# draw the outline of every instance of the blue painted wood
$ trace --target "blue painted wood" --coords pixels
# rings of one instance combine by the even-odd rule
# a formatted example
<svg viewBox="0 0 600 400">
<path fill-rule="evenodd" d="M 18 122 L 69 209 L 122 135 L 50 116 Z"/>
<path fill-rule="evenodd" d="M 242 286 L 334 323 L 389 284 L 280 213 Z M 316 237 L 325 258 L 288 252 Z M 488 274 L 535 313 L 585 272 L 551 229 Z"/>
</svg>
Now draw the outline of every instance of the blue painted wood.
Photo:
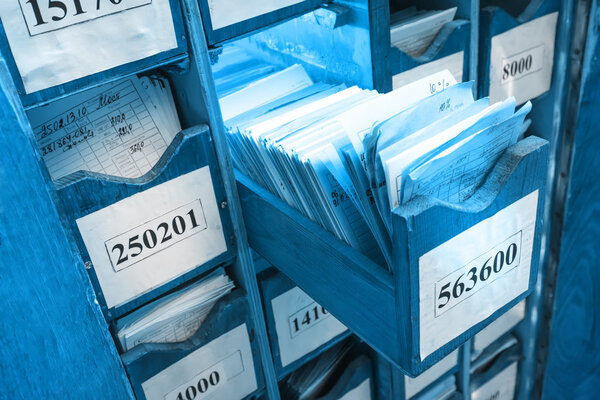
<svg viewBox="0 0 600 400">
<path fill-rule="evenodd" d="M 597 399 L 600 382 L 598 371 L 600 364 L 600 340 L 598 296 L 600 277 L 600 265 L 598 261 L 598 244 L 600 240 L 600 226 L 598 217 L 600 209 L 600 159 L 596 156 L 600 145 L 597 127 L 600 122 L 598 87 L 600 83 L 600 69 L 598 64 L 600 19 L 600 8 L 597 0 L 593 0 L 591 6 L 580 87 L 578 95 L 578 110 L 574 110 L 574 125 L 567 128 L 573 135 L 573 149 L 570 167 L 559 259 L 550 332 L 547 363 L 544 367 L 542 399 L 576 398 L 581 399 Z"/>
<path fill-rule="evenodd" d="M 267 396 L 272 400 L 280 399 L 277 381 L 269 346 L 265 320 L 260 301 L 260 296 L 247 239 L 229 150 L 226 140 L 222 117 L 214 84 L 207 47 L 206 38 L 203 33 L 203 27 L 197 0 L 181 0 L 190 39 L 189 48 L 192 55 L 191 66 L 192 70 L 197 71 L 199 87 L 194 86 L 190 88 L 196 96 L 189 98 L 185 96 L 181 99 L 192 110 L 198 110 L 193 113 L 194 118 L 206 117 L 213 139 L 218 164 L 227 197 L 227 207 L 230 212 L 233 230 L 236 239 L 237 257 L 231 269 L 231 275 L 240 286 L 245 289 L 247 293 L 250 313 L 255 326 L 256 336 L 266 382 Z"/>
<path fill-rule="evenodd" d="M 169 0 L 174 24 L 177 47 L 173 49 L 149 57 L 81 78 L 36 92 L 28 94 L 25 91 L 23 83 L 15 62 L 6 36 L 4 27 L 0 20 L 0 53 L 6 61 L 9 68 L 18 93 L 21 97 L 23 105 L 26 109 L 46 104 L 54 100 L 106 83 L 131 75 L 169 64 L 180 64 L 184 66 L 187 61 L 187 44 L 188 40 L 182 15 L 180 0 Z"/>
<path fill-rule="evenodd" d="M 213 29 L 210 12 L 210 7 L 207 0 L 198 0 L 202 16 L 202 20 L 208 44 L 211 46 L 240 36 L 244 34 L 259 30 L 273 24 L 279 23 L 290 19 L 315 9 L 330 0 L 303 0 L 296 4 L 278 9 L 271 12 L 224 27 L 216 29 Z"/>
<path fill-rule="evenodd" d="M 257 391 L 261 391 L 264 387 L 264 378 L 252 319 L 249 311 L 245 293 L 240 288 L 236 290 L 219 300 L 198 330 L 187 341 L 175 343 L 147 343 L 139 345 L 128 351 L 121 356 L 133 386 L 137 399 L 142 400 L 146 399 L 141 384 L 191 353 L 207 344 L 240 325 L 245 323 L 248 331 L 254 363 L 254 368 L 258 387 Z M 246 399 L 255 397 L 255 393 L 247 395 Z"/>
<path fill-rule="evenodd" d="M 267 327 L 275 369 L 278 379 L 281 380 L 292 371 L 297 369 L 313 359 L 323 352 L 347 338 L 351 333 L 349 330 L 345 331 L 299 359 L 291 363 L 284 367 L 281 362 L 279 345 L 273 310 L 271 301 L 280 295 L 296 287 L 294 283 L 284 275 L 271 268 L 260 275 L 258 281 L 261 292 L 262 303 L 266 317 Z"/>
<path fill-rule="evenodd" d="M 373 88 L 382 94 L 392 90 L 392 80 L 389 71 L 389 61 L 391 41 L 390 34 L 390 5 L 389 0 L 373 0 L 369 2 L 369 16 L 370 38 L 372 69 Z"/>
<path fill-rule="evenodd" d="M 531 136 L 509 148 L 501 158 L 480 189 L 470 199 L 459 205 L 446 204 L 431 198 L 418 198 L 393 212 L 394 265 L 392 274 L 340 241 L 292 208 L 242 175 L 238 174 L 242 203 L 251 246 L 362 339 L 410 376 L 416 375 L 447 355 L 526 296 L 527 292 L 500 308 L 489 318 L 473 327 L 419 362 L 418 260 L 420 256 L 535 190 L 544 193 L 548 153 L 547 141 Z M 529 288 L 533 289 L 537 274 L 544 199 L 541 195 L 538 206 Z M 263 224 L 265 215 L 269 215 L 269 226 Z M 437 229 L 447 225 L 447 230 Z"/>
<path fill-rule="evenodd" d="M 394 11 L 396 11 L 404 9 L 414 5 L 420 10 L 443 10 L 454 7 L 457 7 L 457 18 L 466 19 L 470 17 L 471 8 L 474 3 L 470 0 L 389 0 L 390 8 Z"/>
<path fill-rule="evenodd" d="M 71 239 L 62 226 L 53 200 L 55 195 L 34 140 L 13 85 L 7 65 L 0 59 L 0 199 L 0 300 L 2 306 L 0 312 L 0 371 L 1 398 L 87 398 L 93 393 L 116 399 L 134 398 L 108 331 L 82 263 L 72 247 Z"/>
<path fill-rule="evenodd" d="M 392 46 L 390 50 L 389 62 L 390 66 L 390 77 L 399 73 L 404 72 L 416 67 L 462 51 L 464 52 L 463 71 L 463 81 L 469 80 L 470 61 L 470 47 L 471 25 L 469 21 L 459 19 L 447 23 L 438 34 L 433 42 L 429 47 L 421 56 L 414 58 L 397 48 Z"/>
<path fill-rule="evenodd" d="M 76 224 L 77 219 L 108 206 L 123 199 L 151 188 L 175 178 L 208 165 L 210 170 L 217 203 L 222 203 L 226 199 L 209 131 L 204 124 L 178 133 L 153 168 L 146 175 L 134 179 L 117 177 L 83 171 L 76 172 L 57 182 L 60 187 L 57 192 L 64 222 L 72 231 L 84 261 L 92 264 Z M 224 208 L 218 208 L 228 249 L 226 253 L 198 267 L 194 270 L 147 293 L 124 305 L 107 309 L 103 299 L 102 292 L 94 273 L 93 266 L 89 271 L 95 286 L 97 295 L 107 319 L 111 320 L 137 307 L 175 287 L 188 279 L 199 275 L 216 265 L 229 261 L 234 257 L 232 246 L 233 237 L 230 216 Z"/>
</svg>

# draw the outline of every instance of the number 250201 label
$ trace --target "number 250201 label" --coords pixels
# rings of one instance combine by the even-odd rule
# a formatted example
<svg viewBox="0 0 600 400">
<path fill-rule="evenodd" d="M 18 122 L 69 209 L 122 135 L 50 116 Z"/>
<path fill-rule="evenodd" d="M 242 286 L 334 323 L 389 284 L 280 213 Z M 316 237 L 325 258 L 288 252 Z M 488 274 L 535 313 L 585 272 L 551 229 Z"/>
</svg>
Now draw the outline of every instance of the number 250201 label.
<svg viewBox="0 0 600 400">
<path fill-rule="evenodd" d="M 467 299 L 478 291 L 486 287 L 499 278 L 505 275 L 511 270 L 519 266 L 522 232 L 519 231 L 501 243 L 497 245 L 471 262 L 440 280 L 435 285 L 436 299 L 435 304 L 435 314 L 436 318 L 456 305 Z"/>
<path fill-rule="evenodd" d="M 32 36 L 76 24 L 140 6 L 151 4 L 153 0 L 38 0 L 19 0 L 22 13 L 30 35 Z"/>
<path fill-rule="evenodd" d="M 158 217 L 124 233 L 106 241 L 105 245 L 114 270 L 117 272 L 153 255 L 166 248 L 206 229 L 207 225 L 202 205 L 200 199 Z"/>
</svg>

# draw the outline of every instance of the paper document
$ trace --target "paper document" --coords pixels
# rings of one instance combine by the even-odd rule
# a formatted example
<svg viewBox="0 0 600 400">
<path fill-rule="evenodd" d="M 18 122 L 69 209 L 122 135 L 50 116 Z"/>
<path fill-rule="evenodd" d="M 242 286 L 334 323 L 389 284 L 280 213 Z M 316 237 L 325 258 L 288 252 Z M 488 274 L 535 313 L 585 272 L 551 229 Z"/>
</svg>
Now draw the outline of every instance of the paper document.
<svg viewBox="0 0 600 400">
<path fill-rule="evenodd" d="M 117 336 L 125 352 L 138 345 L 144 343 L 169 343 L 185 341 L 196 332 L 217 301 L 228 293 L 234 288 L 234 284 L 221 268 L 204 279 L 181 290 L 159 299 L 137 310 L 118 321 L 117 326 Z"/>
<path fill-rule="evenodd" d="M 164 77 L 139 77 L 133 76 L 75 94 L 27 112 L 37 142 L 49 172 L 54 181 L 78 171 L 86 171 L 121 177 L 133 178 L 141 176 L 149 171 L 162 155 L 174 137 L 181 129 L 169 83 Z"/>
<path fill-rule="evenodd" d="M 418 12 L 411 16 L 407 16 L 407 18 L 401 19 L 391 26 L 391 44 L 412 57 L 418 57 L 422 55 L 433 42 L 439 32 L 445 24 L 453 20 L 457 10 L 457 6 L 449 9 L 441 11 L 436 11 Z"/>
</svg>

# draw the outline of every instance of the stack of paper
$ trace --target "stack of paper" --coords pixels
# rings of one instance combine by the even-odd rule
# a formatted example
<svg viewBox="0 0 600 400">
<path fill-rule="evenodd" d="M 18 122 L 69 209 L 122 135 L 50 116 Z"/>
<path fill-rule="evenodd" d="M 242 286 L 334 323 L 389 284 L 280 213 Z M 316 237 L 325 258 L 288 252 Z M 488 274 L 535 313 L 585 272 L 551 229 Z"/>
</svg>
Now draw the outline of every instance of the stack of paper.
<svg viewBox="0 0 600 400">
<path fill-rule="evenodd" d="M 487 99 L 474 101 L 472 82 L 458 85 L 449 71 L 442 71 L 383 95 L 376 92 L 342 85 L 313 84 L 300 66 L 296 65 L 263 78 L 220 100 L 235 167 L 332 233 L 378 263 L 391 265 L 391 210 L 418 196 L 431 196 L 449 202 L 461 202 L 473 194 L 503 151 L 517 140 L 525 117 L 531 108 L 528 103 L 515 113 L 515 101 L 511 99 L 489 106 Z"/>
<path fill-rule="evenodd" d="M 182 290 L 175 292 L 139 309 L 119 320 L 117 327 L 117 336 L 125 352 L 126 351 L 141 343 L 165 343 L 180 342 L 186 340 L 194 334 L 208 315 L 215 303 L 234 288 L 234 284 L 225 273 L 223 269 L 218 269 L 207 277 Z"/>
<path fill-rule="evenodd" d="M 453 20 L 457 10 L 457 6 L 446 10 L 417 11 L 415 7 L 407 8 L 391 15 L 391 45 L 396 47 L 405 53 L 413 57 L 418 57 L 422 55 L 433 42 L 435 38 L 445 24 Z"/>
<path fill-rule="evenodd" d="M 122 177 L 133 178 L 141 176 L 149 171 L 159 159 L 176 134 L 181 130 L 180 123 L 168 80 L 160 76 L 133 76 L 68 96 L 44 106 L 33 109 L 27 112 L 35 137 L 51 177 L 55 181 L 77 171 L 86 171 Z"/>
</svg>

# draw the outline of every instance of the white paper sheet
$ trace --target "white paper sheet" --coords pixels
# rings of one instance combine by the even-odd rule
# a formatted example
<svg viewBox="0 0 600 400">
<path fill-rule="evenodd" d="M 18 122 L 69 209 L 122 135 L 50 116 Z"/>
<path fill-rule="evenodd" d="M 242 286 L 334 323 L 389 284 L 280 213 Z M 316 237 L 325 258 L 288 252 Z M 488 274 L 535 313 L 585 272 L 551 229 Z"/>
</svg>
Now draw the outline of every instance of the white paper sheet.
<svg viewBox="0 0 600 400">
<path fill-rule="evenodd" d="M 207 0 L 211 17 L 212 29 L 215 30 L 240 22 L 283 8 L 300 3 L 304 0 Z"/>
<path fill-rule="evenodd" d="M 295 287 L 271 300 L 274 317 L 282 366 L 286 366 L 312 351 L 348 329 L 299 288 Z"/>
<path fill-rule="evenodd" d="M 161 80 L 166 86 L 153 84 L 148 77 L 140 78 L 133 76 L 61 99 L 45 106 L 33 109 L 27 112 L 38 145 L 51 176 L 54 181 L 80 170 L 131 178 L 142 176 L 150 170 L 162 155 L 174 137 L 181 129 L 170 89 L 167 81 Z"/>
<path fill-rule="evenodd" d="M 434 77 L 434 74 L 447 70 L 450 72 L 457 82 L 463 82 L 463 74 L 464 52 L 462 51 L 421 65 L 404 72 L 398 73 L 392 77 L 393 87 L 394 90 L 422 79 L 430 76 Z"/>
<path fill-rule="evenodd" d="M 518 364 L 515 362 L 508 366 L 487 382 L 478 388 L 472 391 L 471 398 L 474 400 L 511 400 L 515 398 L 515 391 L 517 375 L 517 370 Z"/>
<path fill-rule="evenodd" d="M 227 249 L 208 165 L 199 169 L 124 199 L 109 206 L 80 218 L 76 222 L 92 262 L 108 308 L 123 304 L 183 274 L 225 252 Z"/>
<path fill-rule="evenodd" d="M 196 393 L 196 400 L 225 399 L 239 400 L 250 394 L 257 389 L 257 385 L 253 359 L 246 324 L 242 324 L 190 354 L 141 384 L 147 400 L 176 400 L 180 398 L 186 399 L 186 390 L 190 393 Z"/>
<path fill-rule="evenodd" d="M 14 57 L 27 94 L 54 86 L 160 53 L 177 47 L 174 27 L 169 0 L 141 0 L 125 1 L 117 3 L 109 0 L 96 0 L 60 1 L 65 11 L 61 9 L 57 0 L 52 8 L 49 1 L 36 0 L 0 1 L 0 16 Z M 35 5 L 39 7 L 39 16 L 36 18 Z M 77 3 L 82 7 L 77 9 Z"/>
<path fill-rule="evenodd" d="M 528 22 L 492 38 L 489 75 L 490 82 L 489 89 L 490 102 L 493 103 L 514 95 L 518 105 L 538 96 L 550 89 L 553 66 L 555 36 L 558 11 Z"/>
<path fill-rule="evenodd" d="M 423 255 L 419 259 L 419 300 L 420 358 L 424 358 L 448 342 L 491 315 L 497 310 L 528 289 L 539 192 L 536 190 L 498 212 L 493 216 L 477 224 Z"/>
<path fill-rule="evenodd" d="M 391 45 L 396 47 L 412 57 L 418 57 L 422 55 L 432 43 L 439 32 L 445 24 L 453 20 L 457 10 L 457 6 L 446 10 L 438 11 L 432 11 L 421 14 L 417 14 L 416 16 L 391 27 Z"/>
</svg>

